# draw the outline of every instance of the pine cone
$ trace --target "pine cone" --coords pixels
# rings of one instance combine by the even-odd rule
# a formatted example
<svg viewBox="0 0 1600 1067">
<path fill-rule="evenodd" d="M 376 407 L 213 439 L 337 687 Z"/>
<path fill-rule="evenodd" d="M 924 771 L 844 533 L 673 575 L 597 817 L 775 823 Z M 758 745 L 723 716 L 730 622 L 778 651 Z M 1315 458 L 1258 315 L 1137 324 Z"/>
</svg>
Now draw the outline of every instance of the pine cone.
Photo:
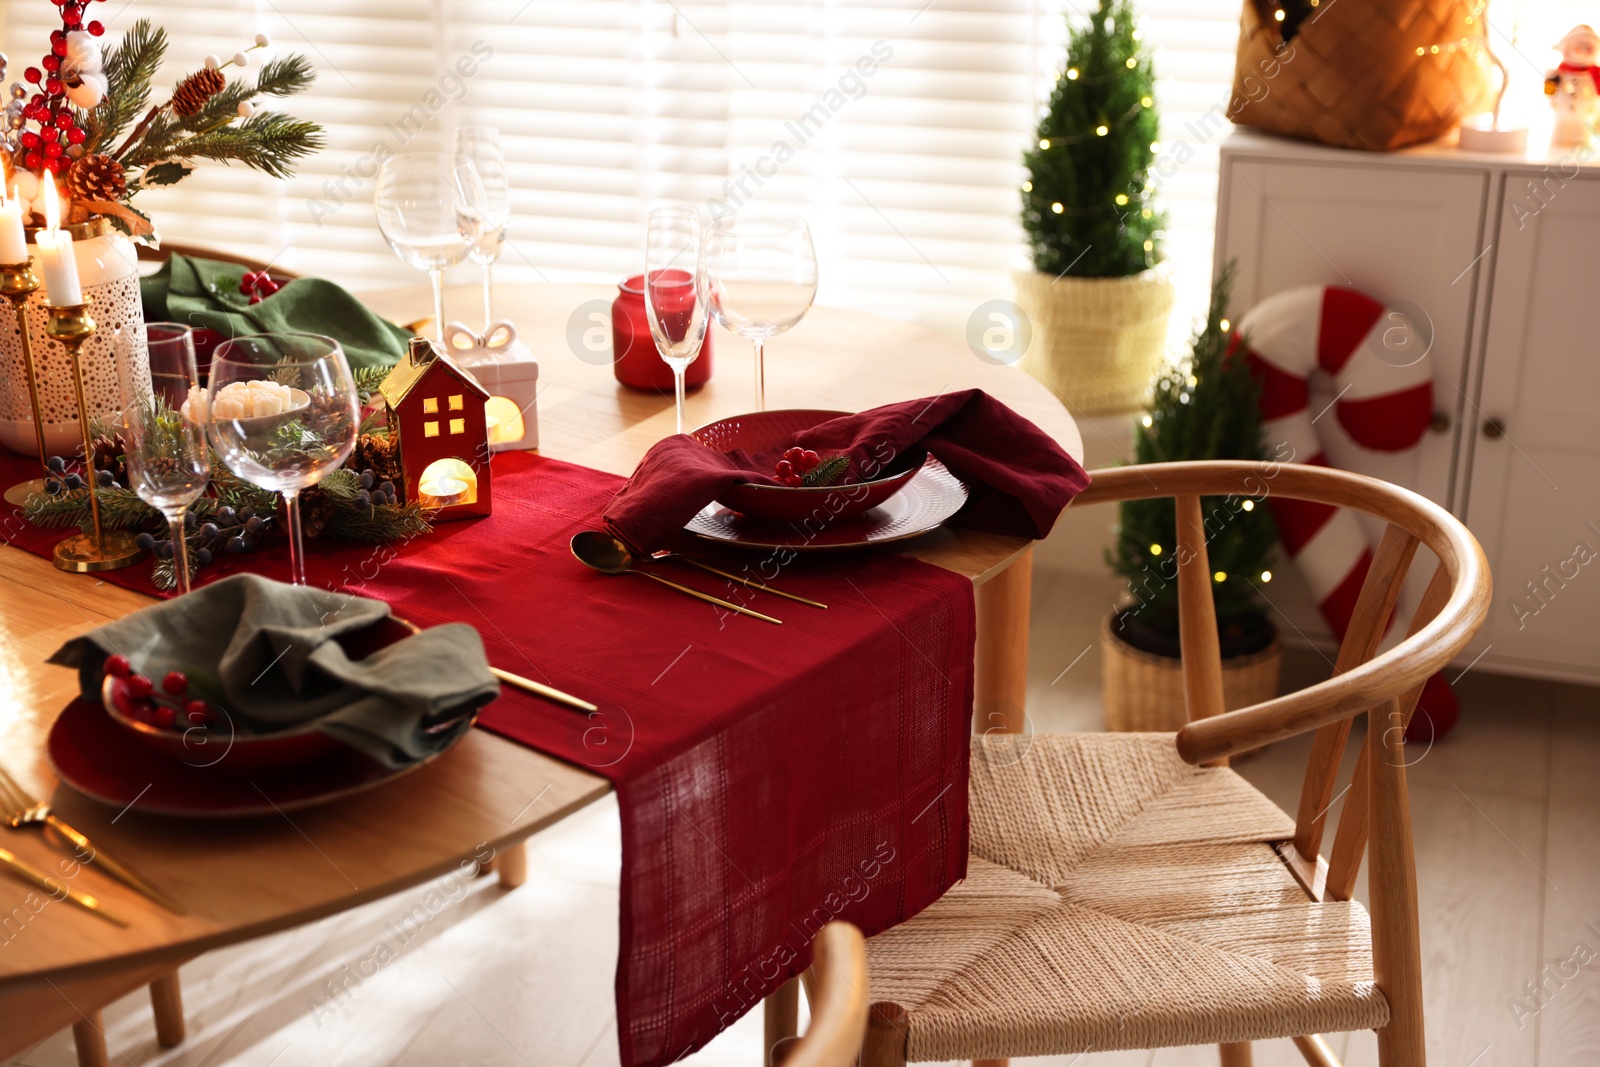
<svg viewBox="0 0 1600 1067">
<path fill-rule="evenodd" d="M 75 199 L 116 202 L 122 198 L 126 191 L 126 181 L 123 166 L 108 155 L 100 154 L 85 155 L 73 163 L 67 175 L 67 185 Z"/>
<path fill-rule="evenodd" d="M 399 487 L 403 481 L 398 449 L 393 439 L 387 435 L 369 435 L 358 436 L 354 451 L 345 466 L 356 471 L 371 470 L 377 482 L 392 481 Z"/>
<path fill-rule="evenodd" d="M 330 494 L 320 486 L 311 486 L 301 492 L 298 499 L 303 537 L 315 538 L 324 530 L 335 509 L 335 504 Z"/>
<path fill-rule="evenodd" d="M 173 110 L 178 116 L 186 118 L 198 113 L 205 105 L 209 99 L 225 87 L 226 78 L 219 70 L 203 68 L 179 82 L 173 94 L 172 101 Z"/>
<path fill-rule="evenodd" d="M 126 448 L 120 436 L 114 435 L 110 437 L 96 436 L 93 441 L 96 470 L 110 472 L 114 480 L 125 486 L 130 483 L 124 459 Z"/>
</svg>

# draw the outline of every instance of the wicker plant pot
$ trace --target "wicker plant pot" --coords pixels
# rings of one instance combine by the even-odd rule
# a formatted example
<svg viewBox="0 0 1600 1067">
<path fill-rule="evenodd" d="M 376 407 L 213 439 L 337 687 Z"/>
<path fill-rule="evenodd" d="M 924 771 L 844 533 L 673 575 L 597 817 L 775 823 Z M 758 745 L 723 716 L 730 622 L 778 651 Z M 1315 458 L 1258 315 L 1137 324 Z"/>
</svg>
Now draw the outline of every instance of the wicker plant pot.
<svg viewBox="0 0 1600 1067">
<path fill-rule="evenodd" d="M 1114 613 L 1104 618 L 1101 629 L 1102 691 L 1106 730 L 1120 732 L 1175 731 L 1187 724 L 1181 660 L 1139 650 L 1117 635 L 1113 626 Z M 1274 633 L 1271 644 L 1260 652 L 1223 659 L 1222 664 L 1225 709 L 1232 710 L 1277 697 L 1282 657 L 1281 639 Z"/>
<path fill-rule="evenodd" d="M 1126 278 L 1057 277 L 1032 271 L 1014 273 L 1018 304 L 1032 322 L 1033 340 L 1021 362 L 1023 368 L 1050 388 L 1079 416 L 1134 411 L 1144 406 L 1152 379 L 1166 355 L 1169 318 L 1174 304 L 1174 286 L 1162 271 L 1150 270 Z"/>
</svg>

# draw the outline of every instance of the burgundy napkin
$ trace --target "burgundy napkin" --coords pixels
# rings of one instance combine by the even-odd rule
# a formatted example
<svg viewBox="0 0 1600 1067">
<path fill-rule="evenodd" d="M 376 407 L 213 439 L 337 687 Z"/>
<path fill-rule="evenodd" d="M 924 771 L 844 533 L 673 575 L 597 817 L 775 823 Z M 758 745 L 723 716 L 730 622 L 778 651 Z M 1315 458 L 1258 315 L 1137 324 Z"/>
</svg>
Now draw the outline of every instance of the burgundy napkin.
<svg viewBox="0 0 1600 1067">
<path fill-rule="evenodd" d="M 845 482 L 880 477 L 917 449 L 926 449 L 962 479 L 969 491 L 969 502 L 952 524 L 982 531 L 1038 539 L 1047 535 L 1064 507 L 1090 482 L 1082 467 L 1042 430 L 981 390 L 972 389 L 883 406 L 822 423 L 798 434 L 793 444 L 827 454 L 847 452 L 854 461 Z M 603 514 L 606 528 L 634 548 L 648 552 L 662 549 L 700 510 L 732 486 L 744 482 L 778 485 L 772 469 L 783 448 L 756 455 L 742 451 L 718 452 L 685 435 L 673 435 L 653 446 Z"/>
</svg>

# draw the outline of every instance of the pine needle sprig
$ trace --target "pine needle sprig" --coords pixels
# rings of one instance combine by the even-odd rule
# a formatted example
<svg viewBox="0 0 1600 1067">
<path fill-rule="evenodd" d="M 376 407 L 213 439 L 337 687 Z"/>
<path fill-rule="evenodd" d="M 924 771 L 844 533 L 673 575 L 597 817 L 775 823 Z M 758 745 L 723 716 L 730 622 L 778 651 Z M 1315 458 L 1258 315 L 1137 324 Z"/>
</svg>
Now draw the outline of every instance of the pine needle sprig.
<svg viewBox="0 0 1600 1067">
<path fill-rule="evenodd" d="M 801 483 L 802 487 L 816 487 L 833 485 L 847 471 L 851 464 L 850 456 L 843 454 L 838 454 L 820 460 L 816 466 L 802 475 Z"/>
<path fill-rule="evenodd" d="M 270 60 L 260 68 L 254 86 L 239 80 L 231 82 L 209 99 L 203 107 L 192 116 L 178 118 L 178 123 L 185 131 L 196 132 L 227 124 L 236 117 L 239 105 L 259 95 L 286 97 L 304 91 L 312 85 L 316 77 L 316 71 L 303 56 L 296 54 L 280 59 Z"/>
<path fill-rule="evenodd" d="M 87 153 L 102 152 L 138 116 L 144 113 L 149 104 L 152 82 L 166 54 L 168 40 L 165 30 L 154 26 L 148 19 L 139 19 L 118 44 L 106 53 L 103 69 L 110 85 L 116 88 L 100 105 L 87 112 L 82 125 L 87 135 L 85 149 Z"/>
<path fill-rule="evenodd" d="M 24 518 L 36 525 L 49 529 L 80 528 L 87 529 L 92 526 L 92 516 L 87 487 L 49 495 L 34 495 L 24 506 Z M 132 490 L 102 488 L 98 492 L 103 527 L 107 529 L 130 530 L 145 527 L 154 519 L 161 519 L 160 513 L 148 505 Z"/>
<path fill-rule="evenodd" d="M 323 129 L 317 124 L 275 112 L 262 112 L 240 122 L 185 137 L 171 136 L 175 123 L 155 122 L 142 140 L 122 161 L 128 167 L 146 166 L 168 159 L 207 159 L 225 163 L 238 162 L 276 178 L 289 178 L 294 162 L 324 147 Z"/>
</svg>

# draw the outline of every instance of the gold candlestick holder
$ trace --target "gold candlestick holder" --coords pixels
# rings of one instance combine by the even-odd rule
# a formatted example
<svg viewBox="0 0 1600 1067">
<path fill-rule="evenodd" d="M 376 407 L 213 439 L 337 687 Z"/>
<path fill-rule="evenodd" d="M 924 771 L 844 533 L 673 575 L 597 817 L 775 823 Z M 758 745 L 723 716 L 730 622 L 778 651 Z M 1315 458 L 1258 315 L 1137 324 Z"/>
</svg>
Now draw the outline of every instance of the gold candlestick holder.
<svg viewBox="0 0 1600 1067">
<path fill-rule="evenodd" d="M 44 493 L 45 479 L 52 476 L 47 465 L 48 452 L 45 441 L 38 387 L 38 376 L 32 353 L 27 311 L 28 298 L 41 286 L 30 259 L 20 263 L 0 264 L 0 295 L 11 303 L 19 331 L 34 430 L 43 477 L 23 481 L 8 488 L 4 493 L 4 500 L 15 507 L 23 507 L 31 497 Z"/>
<path fill-rule="evenodd" d="M 88 312 L 88 304 L 49 306 L 46 333 L 68 352 L 72 364 L 75 396 L 84 450 L 84 468 L 92 518 L 92 533 L 73 535 L 54 546 L 54 563 L 59 569 L 75 572 L 99 572 L 127 567 L 144 558 L 148 552 L 137 546 L 133 535 L 120 531 L 106 531 L 103 526 L 98 495 L 98 475 L 86 398 L 81 358 L 81 346 L 96 331 L 96 324 Z"/>
</svg>

